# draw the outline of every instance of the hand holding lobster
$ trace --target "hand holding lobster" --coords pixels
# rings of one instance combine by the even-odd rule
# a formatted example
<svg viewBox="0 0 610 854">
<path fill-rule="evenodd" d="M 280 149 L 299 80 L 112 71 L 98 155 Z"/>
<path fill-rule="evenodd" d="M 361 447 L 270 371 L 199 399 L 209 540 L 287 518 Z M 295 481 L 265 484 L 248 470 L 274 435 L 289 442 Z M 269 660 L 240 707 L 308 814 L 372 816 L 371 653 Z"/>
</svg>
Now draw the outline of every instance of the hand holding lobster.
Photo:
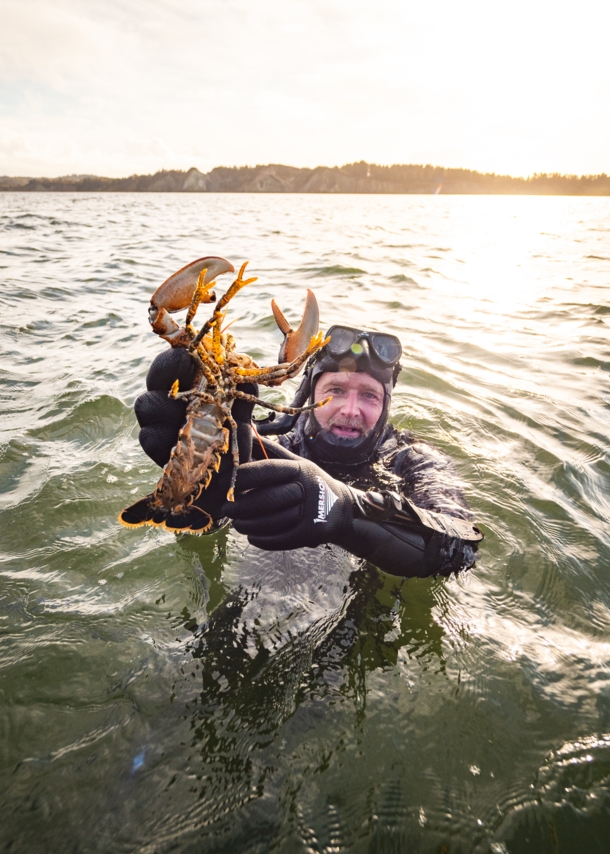
<svg viewBox="0 0 610 854">
<path fill-rule="evenodd" d="M 318 309 L 313 293 L 309 291 L 303 320 L 295 332 L 272 301 L 273 312 L 285 338 L 280 353 L 283 363 L 267 368 L 260 368 L 248 355 L 237 352 L 234 337 L 222 329 L 226 305 L 245 286 L 256 279 L 243 280 L 246 263 L 229 289 L 219 301 L 213 314 L 198 333 L 191 325 L 200 304 L 215 301 L 213 276 L 234 269 L 225 259 L 213 257 L 197 260 L 171 276 L 152 296 L 149 317 L 154 331 L 170 343 L 173 349 L 155 359 L 147 381 L 148 391 L 136 403 L 136 413 L 142 428 L 140 439 L 143 447 L 153 459 L 165 468 L 154 492 L 122 511 L 118 519 L 129 528 L 149 523 L 169 530 L 202 533 L 210 531 L 217 516 L 221 496 L 232 502 L 238 465 L 249 459 L 251 446 L 251 414 L 254 403 L 279 412 L 296 413 L 312 407 L 297 409 L 275 405 L 258 398 L 255 384 L 276 385 L 296 375 L 307 359 L 325 343 L 318 331 Z M 179 327 L 168 315 L 189 306 L 184 327 Z"/>
</svg>

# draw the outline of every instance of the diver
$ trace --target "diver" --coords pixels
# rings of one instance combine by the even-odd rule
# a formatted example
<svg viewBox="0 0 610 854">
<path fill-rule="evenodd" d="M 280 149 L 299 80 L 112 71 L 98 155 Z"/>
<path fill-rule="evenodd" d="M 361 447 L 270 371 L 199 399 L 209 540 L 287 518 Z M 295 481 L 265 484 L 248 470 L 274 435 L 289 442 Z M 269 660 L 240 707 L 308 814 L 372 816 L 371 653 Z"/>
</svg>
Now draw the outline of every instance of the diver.
<svg viewBox="0 0 610 854">
<path fill-rule="evenodd" d="M 233 463 L 229 452 L 223 455 L 219 471 L 195 503 L 214 518 L 214 531 L 231 520 L 235 529 L 258 548 L 274 551 L 333 544 L 389 573 L 400 577 L 447 575 L 472 565 L 482 533 L 474 526 L 451 459 L 407 430 L 398 430 L 388 419 L 393 389 L 401 369 L 402 344 L 395 335 L 335 325 L 327 332 L 328 343 L 310 359 L 292 405 L 297 407 L 331 398 L 324 406 L 296 415 L 252 421 L 253 404 L 235 399 L 232 410 L 237 426 L 240 460 L 234 502 L 225 500 Z M 195 363 L 184 348 L 166 350 L 153 361 L 147 377 L 147 391 L 136 400 L 135 411 L 141 430 L 138 438 L 145 452 L 159 465 L 165 466 L 185 419 L 186 403 L 168 398 L 167 392 L 176 378 L 185 390 L 192 386 Z M 251 383 L 239 387 L 255 395 L 258 389 Z"/>
</svg>

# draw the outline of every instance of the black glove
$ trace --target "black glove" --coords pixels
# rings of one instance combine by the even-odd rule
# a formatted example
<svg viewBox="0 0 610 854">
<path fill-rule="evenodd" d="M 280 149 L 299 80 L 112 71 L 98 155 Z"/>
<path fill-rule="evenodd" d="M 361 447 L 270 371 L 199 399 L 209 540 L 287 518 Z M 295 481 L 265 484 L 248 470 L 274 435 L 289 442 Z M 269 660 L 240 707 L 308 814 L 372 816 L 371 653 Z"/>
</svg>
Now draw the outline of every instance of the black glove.
<svg viewBox="0 0 610 854">
<path fill-rule="evenodd" d="M 140 428 L 139 441 L 144 451 L 157 465 L 164 467 L 168 461 L 173 447 L 175 446 L 178 434 L 186 419 L 186 401 L 169 398 L 168 393 L 176 379 L 178 378 L 180 391 L 191 389 L 196 372 L 196 363 L 185 348 L 171 348 L 159 354 L 152 363 L 147 374 L 146 383 L 147 391 L 136 399 L 134 409 Z"/>
<path fill-rule="evenodd" d="M 171 348 L 160 353 L 152 363 L 146 379 L 147 391 L 138 397 L 134 406 L 136 416 L 140 426 L 139 441 L 146 454 L 161 467 L 165 466 L 176 443 L 179 432 L 185 422 L 187 401 L 172 399 L 167 393 L 178 378 L 180 391 L 191 389 L 197 369 L 195 361 L 184 348 Z M 214 474 L 208 487 L 194 503 L 217 521 L 223 515 L 221 511 L 229 488 L 233 465 L 232 455 L 230 450 L 222 456 L 219 471 Z M 238 425 L 238 441 L 240 461 L 249 461 L 251 454 L 252 439 L 251 418 L 254 404 L 241 400 L 234 400 L 232 407 L 232 414 Z M 252 382 L 239 385 L 240 390 L 254 395 L 258 395 L 258 386 Z M 172 521 L 179 527 L 178 518 Z"/>
<path fill-rule="evenodd" d="M 354 516 L 354 500 L 351 490 L 342 483 L 332 478 L 315 464 L 269 442 L 265 442 L 265 448 L 272 446 L 274 455 L 281 451 L 282 459 L 270 459 L 253 462 L 240 466 L 237 477 L 235 502 L 225 502 L 222 513 L 233 519 L 235 530 L 246 535 L 253 546 L 268 550 L 279 550 L 318 546 L 326 542 L 348 547 Z"/>
</svg>

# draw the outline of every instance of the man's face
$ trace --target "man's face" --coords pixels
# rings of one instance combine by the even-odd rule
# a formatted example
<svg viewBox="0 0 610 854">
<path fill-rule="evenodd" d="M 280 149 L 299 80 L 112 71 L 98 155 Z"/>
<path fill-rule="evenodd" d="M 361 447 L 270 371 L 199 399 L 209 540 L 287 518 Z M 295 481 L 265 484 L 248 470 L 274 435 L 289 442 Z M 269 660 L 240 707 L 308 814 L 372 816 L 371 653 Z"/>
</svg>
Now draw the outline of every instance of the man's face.
<svg viewBox="0 0 610 854">
<path fill-rule="evenodd" d="M 315 418 L 323 429 L 328 429 L 336 436 L 348 439 L 360 438 L 374 427 L 382 413 L 384 402 L 384 388 L 382 384 L 366 373 L 346 372 L 327 372 L 320 375 L 315 388 L 314 401 L 317 402 L 331 395 L 332 399 L 329 403 L 314 412 Z"/>
</svg>

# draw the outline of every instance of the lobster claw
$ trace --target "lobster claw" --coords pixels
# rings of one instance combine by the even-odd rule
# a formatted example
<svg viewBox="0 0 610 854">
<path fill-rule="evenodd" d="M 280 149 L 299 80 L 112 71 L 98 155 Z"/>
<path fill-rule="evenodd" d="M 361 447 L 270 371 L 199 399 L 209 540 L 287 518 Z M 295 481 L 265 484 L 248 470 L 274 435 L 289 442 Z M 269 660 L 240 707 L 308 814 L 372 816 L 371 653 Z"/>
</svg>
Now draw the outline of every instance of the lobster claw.
<svg viewBox="0 0 610 854">
<path fill-rule="evenodd" d="M 274 300 L 270 302 L 277 325 L 285 337 L 280 349 L 278 359 L 279 363 L 291 362 L 304 352 L 310 344 L 312 337 L 317 334 L 319 325 L 319 310 L 316 298 L 313 292 L 308 288 L 305 306 L 300 326 L 294 331 Z"/>
<path fill-rule="evenodd" d="M 149 320 L 155 332 L 174 345 L 173 337 L 179 330 L 179 326 L 167 315 L 188 307 L 191 303 L 197 287 L 200 273 L 207 268 L 204 280 L 205 284 L 212 283 L 218 276 L 228 272 L 234 272 L 234 267 L 230 262 L 220 256 L 206 256 L 188 264 L 173 274 L 157 288 L 151 299 L 148 311 Z M 215 293 L 211 291 L 202 295 L 201 302 L 206 303 L 215 302 Z"/>
</svg>

